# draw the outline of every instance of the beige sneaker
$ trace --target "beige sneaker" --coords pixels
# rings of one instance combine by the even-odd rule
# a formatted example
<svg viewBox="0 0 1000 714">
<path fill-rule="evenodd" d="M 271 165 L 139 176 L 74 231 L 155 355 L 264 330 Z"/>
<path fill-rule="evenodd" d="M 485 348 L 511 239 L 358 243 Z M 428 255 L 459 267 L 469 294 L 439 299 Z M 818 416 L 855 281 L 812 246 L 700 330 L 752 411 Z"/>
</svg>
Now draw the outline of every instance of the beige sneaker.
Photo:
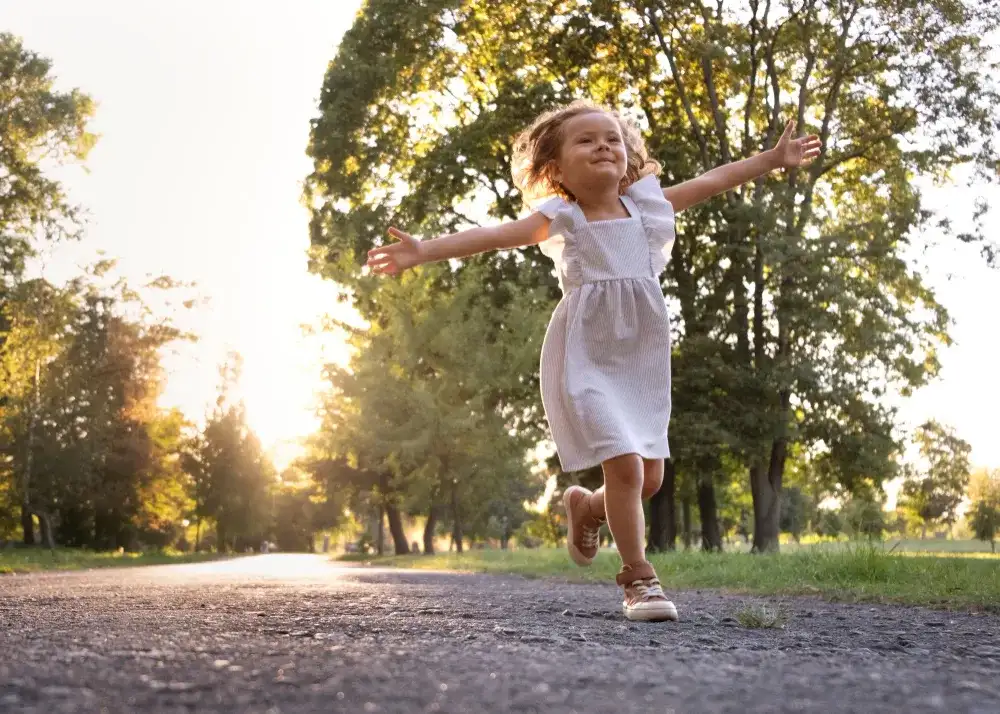
<svg viewBox="0 0 1000 714">
<path fill-rule="evenodd" d="M 568 527 L 567 546 L 572 560 L 581 567 L 590 565 L 598 552 L 599 538 L 599 530 L 604 521 L 596 518 L 591 515 L 589 503 L 592 492 L 579 486 L 571 486 L 564 492 L 563 501 L 567 516 Z"/>
<path fill-rule="evenodd" d="M 615 581 L 624 588 L 623 613 L 628 620 L 653 622 L 658 621 L 678 621 L 678 613 L 673 603 L 667 599 L 651 564 L 646 561 L 632 565 L 623 566 Z"/>
</svg>

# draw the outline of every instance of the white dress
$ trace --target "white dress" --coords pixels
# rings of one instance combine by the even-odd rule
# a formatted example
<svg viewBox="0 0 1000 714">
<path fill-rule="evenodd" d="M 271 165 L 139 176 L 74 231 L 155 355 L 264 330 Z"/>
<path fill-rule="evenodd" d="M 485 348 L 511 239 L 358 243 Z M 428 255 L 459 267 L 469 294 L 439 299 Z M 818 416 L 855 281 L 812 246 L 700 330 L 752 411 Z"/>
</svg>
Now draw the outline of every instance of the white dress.
<svg viewBox="0 0 1000 714">
<path fill-rule="evenodd" d="M 619 455 L 634 453 L 650 460 L 669 457 L 668 428 L 671 406 L 670 323 L 658 276 L 666 266 L 674 239 L 674 213 L 655 176 L 648 176 L 631 185 L 621 198 L 631 217 L 589 222 L 578 204 L 554 197 L 536 209 L 551 220 L 549 236 L 539 247 L 554 262 L 564 296 L 553 313 L 542 348 L 540 374 L 543 405 L 563 471 L 583 470 Z"/>
</svg>

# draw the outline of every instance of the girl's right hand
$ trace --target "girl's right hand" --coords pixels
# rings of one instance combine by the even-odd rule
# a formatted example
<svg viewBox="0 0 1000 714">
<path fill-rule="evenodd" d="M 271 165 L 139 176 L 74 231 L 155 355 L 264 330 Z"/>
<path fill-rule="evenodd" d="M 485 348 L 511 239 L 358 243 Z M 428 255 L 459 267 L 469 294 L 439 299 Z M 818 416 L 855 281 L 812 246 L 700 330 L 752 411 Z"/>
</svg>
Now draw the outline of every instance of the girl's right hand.
<svg viewBox="0 0 1000 714">
<path fill-rule="evenodd" d="M 423 247 L 420 241 L 408 234 L 394 227 L 389 227 L 389 234 L 398 239 L 398 243 L 374 248 L 368 252 L 367 266 L 373 273 L 394 275 L 423 262 Z"/>
</svg>

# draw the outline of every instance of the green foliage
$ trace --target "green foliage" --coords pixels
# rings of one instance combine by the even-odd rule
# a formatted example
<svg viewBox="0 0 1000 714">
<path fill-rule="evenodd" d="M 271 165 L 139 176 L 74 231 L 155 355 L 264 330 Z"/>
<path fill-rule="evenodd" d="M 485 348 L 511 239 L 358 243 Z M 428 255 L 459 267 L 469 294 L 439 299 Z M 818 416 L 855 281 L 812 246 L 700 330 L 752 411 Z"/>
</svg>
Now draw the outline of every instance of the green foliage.
<svg viewBox="0 0 1000 714">
<path fill-rule="evenodd" d="M 724 462 L 756 467 L 760 513 L 774 512 L 785 461 L 796 444 L 806 452 L 829 489 L 864 490 L 895 476 L 896 414 L 881 400 L 888 390 L 908 393 L 938 372 L 938 348 L 947 343 L 948 315 L 905 257 L 925 235 L 977 242 L 991 261 L 996 247 L 978 234 L 962 234 L 924 208 L 915 178 L 945 178 L 958 165 L 971 165 L 984 176 L 995 176 L 998 98 L 984 36 L 1000 19 L 997 3 L 895 3 L 873 0 L 862 7 L 824 0 L 800 6 L 765 4 L 708 12 L 703 3 L 611 0 L 589 3 L 553 3 L 546 0 L 424 0 L 409 3 L 371 0 L 364 7 L 327 72 L 308 150 L 315 164 L 304 196 L 312 211 L 312 270 L 337 280 L 364 316 L 380 326 L 393 305 L 359 269 L 369 249 L 382 243 L 390 223 L 427 236 L 477 223 L 514 218 L 521 206 L 510 179 L 511 140 L 535 115 L 557 103 L 584 96 L 621 107 L 640 119 L 653 154 L 664 163 L 664 183 L 673 183 L 771 146 L 784 117 L 797 118 L 800 130 L 820 134 L 825 150 L 810 168 L 770 176 L 684 214 L 665 283 L 676 322 L 673 438 L 678 474 L 730 474 Z M 517 280 L 546 291 L 537 306 L 545 312 L 556 292 L 549 268 L 535 248 L 472 261 L 492 290 Z M 435 289 L 450 292 L 456 275 L 439 273 Z"/>
<path fill-rule="evenodd" d="M 991 549 L 995 553 L 995 542 L 1000 529 L 1000 469 L 988 473 L 984 470 L 976 475 L 976 481 L 970 491 L 971 504 L 969 521 L 974 534 L 977 539 L 990 543 Z"/>
<path fill-rule="evenodd" d="M 61 288 L 37 279 L 19 284 L 4 306 L 7 326 L 0 354 L 7 397 L 2 410 L 3 447 L 8 457 L 0 476 L 13 486 L 21 512 L 26 507 L 39 518 L 47 535 L 50 525 L 59 543 L 100 548 L 136 548 L 140 541 L 164 546 L 179 534 L 179 521 L 187 507 L 183 489 L 184 476 L 176 464 L 183 421 L 177 413 L 163 413 L 156 405 L 164 380 L 159 355 L 162 347 L 184 337 L 168 320 L 155 318 L 125 281 L 105 284 L 110 264 L 97 266 Z"/>
<path fill-rule="evenodd" d="M 459 277 L 452 293 L 437 289 L 448 268 L 437 266 L 409 273 L 397 282 L 386 282 L 383 291 L 384 316 L 367 331 L 354 331 L 352 342 L 357 351 L 348 369 L 328 367 L 330 389 L 323 403 L 324 424 L 312 443 L 314 476 L 319 476 L 329 498 L 336 491 L 349 494 L 348 501 L 358 510 L 390 504 L 410 513 L 429 513 L 432 508 L 444 506 L 458 529 L 472 536 L 508 538 L 526 518 L 523 503 L 537 497 L 541 485 L 526 461 L 527 450 L 537 437 L 533 387 L 523 375 L 530 374 L 536 356 L 544 317 L 538 314 L 536 291 L 508 283 L 500 288 L 508 293 L 503 307 L 497 307 L 473 265 Z M 327 463 L 325 475 L 319 465 Z"/>
<path fill-rule="evenodd" d="M 313 548 L 313 536 L 316 531 L 330 525 L 317 523 L 315 496 L 315 485 L 307 475 L 289 469 L 281 474 L 280 481 L 274 491 L 273 535 L 278 548 L 283 551 L 311 552 Z"/>
<path fill-rule="evenodd" d="M 859 496 L 851 499 L 843 505 L 843 516 L 845 525 L 851 536 L 872 539 L 881 539 L 887 527 L 886 516 L 881 503 L 876 500 Z"/>
<path fill-rule="evenodd" d="M 781 530 L 792 535 L 797 543 L 802 535 L 806 530 L 814 507 L 812 501 L 804 494 L 800 488 L 795 486 L 783 489 L 781 512 Z"/>
<path fill-rule="evenodd" d="M 53 86 L 55 78 L 50 61 L 25 48 L 20 39 L 8 33 L 0 33 L 0 115 L 4 121 L 0 133 L 0 230 L 0 270 L 3 293 L 22 276 L 27 259 L 35 255 L 38 240 L 78 237 L 80 228 L 79 211 L 68 203 L 62 185 L 50 176 L 47 170 L 54 164 L 84 160 L 97 138 L 85 129 L 93 111 L 93 100 L 77 90 L 66 92 L 56 91 Z"/>
<path fill-rule="evenodd" d="M 971 446 L 954 434 L 953 430 L 932 420 L 920 426 L 914 435 L 914 443 L 918 446 L 921 464 L 908 469 L 902 491 L 901 505 L 922 521 L 924 527 L 938 523 L 952 525 L 957 517 L 957 510 L 965 494 L 971 470 L 970 461 Z"/>
<path fill-rule="evenodd" d="M 235 353 L 220 370 L 221 382 L 216 408 L 209 416 L 203 429 L 192 441 L 185 460 L 185 469 L 191 475 L 192 495 L 196 505 L 196 517 L 213 519 L 216 529 L 216 548 L 220 551 L 256 549 L 270 533 L 271 519 L 271 489 L 276 486 L 274 468 L 262 448 L 259 440 L 246 423 L 245 405 L 232 397 L 241 375 L 243 359 Z"/>
<path fill-rule="evenodd" d="M 836 511 L 828 509 L 820 509 L 817 514 L 817 519 L 815 527 L 816 534 L 822 537 L 831 538 L 836 538 L 843 532 L 845 525 L 842 517 L 840 513 Z"/>
</svg>

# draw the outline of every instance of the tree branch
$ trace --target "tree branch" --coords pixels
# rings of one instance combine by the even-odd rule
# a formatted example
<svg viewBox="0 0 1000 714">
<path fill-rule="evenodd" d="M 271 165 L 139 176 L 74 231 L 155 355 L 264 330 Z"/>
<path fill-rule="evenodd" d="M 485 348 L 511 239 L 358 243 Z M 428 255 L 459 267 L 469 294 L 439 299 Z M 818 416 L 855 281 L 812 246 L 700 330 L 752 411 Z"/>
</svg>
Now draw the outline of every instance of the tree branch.
<svg viewBox="0 0 1000 714">
<path fill-rule="evenodd" d="M 668 60 L 672 76 L 677 86 L 678 94 L 684 108 L 690 126 L 699 146 L 704 170 L 709 170 L 714 166 L 710 160 L 707 142 L 695 117 L 692 106 L 676 63 L 676 58 L 671 46 L 669 46 L 665 39 L 655 13 L 650 6 L 648 15 L 642 14 L 648 21 L 653 29 L 661 48 Z"/>
</svg>

